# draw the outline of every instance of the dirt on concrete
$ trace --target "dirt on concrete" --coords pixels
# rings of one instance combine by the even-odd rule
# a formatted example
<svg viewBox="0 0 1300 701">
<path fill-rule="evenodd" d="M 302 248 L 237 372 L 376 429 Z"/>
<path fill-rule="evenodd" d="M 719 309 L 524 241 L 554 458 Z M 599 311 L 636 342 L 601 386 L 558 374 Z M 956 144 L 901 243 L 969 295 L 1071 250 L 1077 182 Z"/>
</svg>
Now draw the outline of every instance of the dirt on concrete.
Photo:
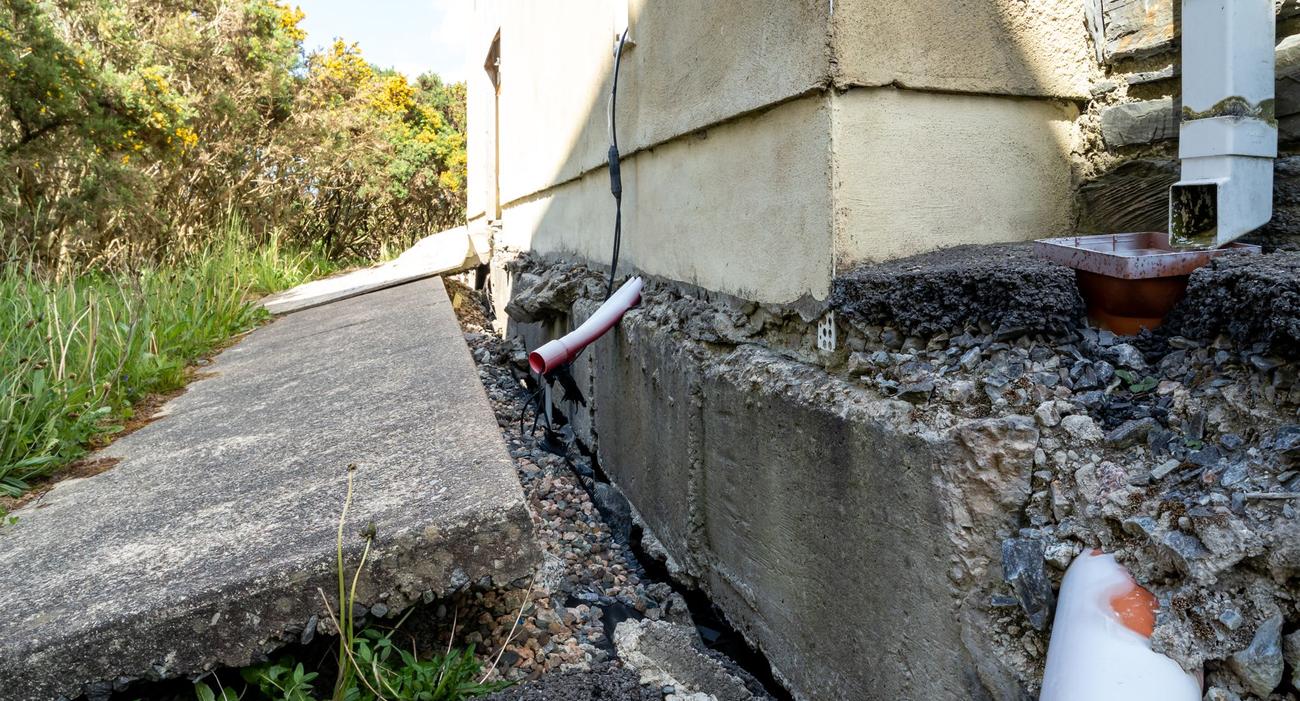
<svg viewBox="0 0 1300 701">
<path fill-rule="evenodd" d="M 1223 333 L 1239 346 L 1266 345 L 1276 352 L 1291 358 L 1300 357 L 1300 252 L 1277 252 L 1255 256 L 1224 256 L 1191 274 L 1186 297 L 1175 309 L 1161 329 L 1162 335 L 1180 335 L 1188 338 L 1211 339 Z"/>
<path fill-rule="evenodd" d="M 909 335 L 927 335 L 972 324 L 990 325 L 995 330 L 1021 333 L 1062 330 L 1077 325 L 1083 314 L 1083 304 L 1076 287 L 1074 271 L 1035 256 L 1029 244 L 1004 244 L 988 246 L 960 246 L 881 263 L 865 265 L 835 278 L 829 304 L 848 319 L 867 324 L 892 325 Z"/>
</svg>

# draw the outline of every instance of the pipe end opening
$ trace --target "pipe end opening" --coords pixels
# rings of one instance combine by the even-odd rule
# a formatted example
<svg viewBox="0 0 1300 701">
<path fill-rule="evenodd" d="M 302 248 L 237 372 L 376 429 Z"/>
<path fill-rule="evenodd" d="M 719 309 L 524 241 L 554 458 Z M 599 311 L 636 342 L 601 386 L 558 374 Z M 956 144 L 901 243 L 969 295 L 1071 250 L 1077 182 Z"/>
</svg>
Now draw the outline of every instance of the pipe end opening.
<svg viewBox="0 0 1300 701">
<path fill-rule="evenodd" d="M 546 362 L 543 356 L 538 352 L 535 351 L 529 354 L 528 362 L 531 370 L 540 375 L 544 375 L 546 371 Z"/>
</svg>

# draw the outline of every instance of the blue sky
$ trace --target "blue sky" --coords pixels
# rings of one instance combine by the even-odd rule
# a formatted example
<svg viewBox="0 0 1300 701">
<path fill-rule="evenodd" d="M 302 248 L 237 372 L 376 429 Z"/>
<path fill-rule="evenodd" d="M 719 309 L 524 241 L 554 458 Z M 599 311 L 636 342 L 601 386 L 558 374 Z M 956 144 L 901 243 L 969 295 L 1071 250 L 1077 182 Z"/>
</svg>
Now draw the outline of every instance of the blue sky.
<svg viewBox="0 0 1300 701">
<path fill-rule="evenodd" d="M 471 5 L 471 0 L 289 0 L 304 11 L 306 17 L 300 26 L 308 33 L 305 45 L 309 50 L 328 45 L 336 36 L 350 42 L 359 42 L 364 56 L 373 64 L 397 69 L 412 77 L 426 70 L 436 71 L 448 82 L 464 80 L 467 75 L 465 57 Z"/>
</svg>

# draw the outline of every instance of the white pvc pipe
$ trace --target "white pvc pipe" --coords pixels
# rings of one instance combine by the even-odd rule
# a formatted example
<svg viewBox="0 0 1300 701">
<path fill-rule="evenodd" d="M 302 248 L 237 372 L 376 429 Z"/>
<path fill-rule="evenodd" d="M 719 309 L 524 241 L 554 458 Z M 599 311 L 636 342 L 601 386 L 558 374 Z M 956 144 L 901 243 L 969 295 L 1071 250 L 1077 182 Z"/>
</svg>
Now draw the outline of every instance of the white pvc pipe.
<svg viewBox="0 0 1300 701">
<path fill-rule="evenodd" d="M 1151 650 L 1149 641 L 1158 605 L 1154 596 L 1135 582 L 1130 573 L 1109 554 L 1094 551 L 1080 554 L 1069 567 L 1062 583 L 1048 653 L 1040 701 L 1198 701 L 1201 697 L 1200 683 L 1170 658 Z"/>
<path fill-rule="evenodd" d="M 1182 0 L 1182 118 L 1180 123 L 1179 154 L 1182 163 L 1181 180 L 1171 188 L 1169 209 L 1171 242 L 1182 248 L 1208 248 L 1222 246 L 1268 222 L 1272 213 L 1273 158 L 1277 155 L 1277 131 L 1274 104 L 1274 57 L 1275 13 L 1273 0 Z"/>
<path fill-rule="evenodd" d="M 618 323 L 626 311 L 639 302 L 643 282 L 640 277 L 633 277 L 625 283 L 580 326 L 561 338 L 550 341 L 529 354 L 530 368 L 535 372 L 543 375 L 568 362 L 579 352 Z"/>
</svg>

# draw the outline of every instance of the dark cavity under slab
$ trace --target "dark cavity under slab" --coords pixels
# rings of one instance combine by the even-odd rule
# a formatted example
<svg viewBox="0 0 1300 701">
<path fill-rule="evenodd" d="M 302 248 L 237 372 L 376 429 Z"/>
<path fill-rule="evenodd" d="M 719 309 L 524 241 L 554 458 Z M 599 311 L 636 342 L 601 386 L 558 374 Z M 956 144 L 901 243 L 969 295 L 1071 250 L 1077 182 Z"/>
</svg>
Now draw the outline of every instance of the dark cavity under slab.
<svg viewBox="0 0 1300 701">
<path fill-rule="evenodd" d="M 1024 333 L 1060 331 L 1080 324 L 1084 311 L 1073 270 L 1037 257 L 1029 243 L 984 245 L 963 245 L 881 263 L 865 264 L 833 280 L 830 305 L 848 320 L 868 324 L 894 326 L 911 335 L 928 335 L 972 325 L 988 325 L 1001 332 Z"/>
</svg>

